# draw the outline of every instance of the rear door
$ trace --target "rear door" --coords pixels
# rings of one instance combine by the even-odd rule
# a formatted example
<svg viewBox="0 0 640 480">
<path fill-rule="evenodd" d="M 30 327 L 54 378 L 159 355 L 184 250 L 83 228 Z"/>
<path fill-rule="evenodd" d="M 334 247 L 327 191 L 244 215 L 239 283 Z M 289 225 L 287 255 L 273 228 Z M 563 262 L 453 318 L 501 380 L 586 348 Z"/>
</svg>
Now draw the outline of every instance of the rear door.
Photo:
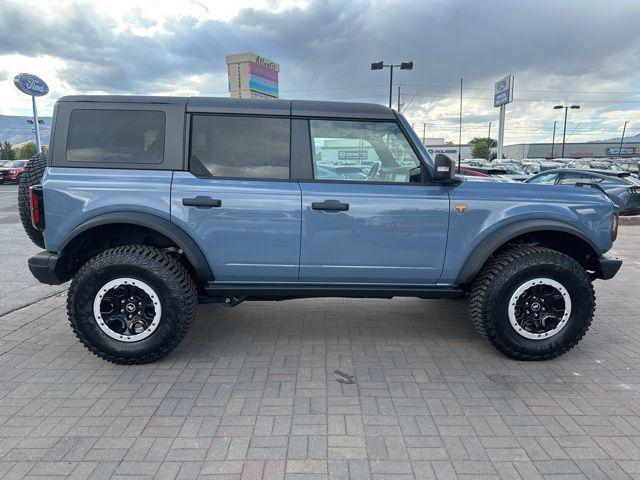
<svg viewBox="0 0 640 480">
<path fill-rule="evenodd" d="M 208 259 L 217 282 L 277 282 L 298 280 L 301 218 L 301 192 L 297 181 L 290 180 L 290 118 L 275 116 L 193 114 L 190 120 L 189 171 L 175 172 L 172 186 L 171 211 L 172 221 L 179 225 L 195 239 Z"/>
<path fill-rule="evenodd" d="M 438 281 L 442 270 L 447 239 L 449 215 L 449 195 L 444 187 L 420 183 L 420 162 L 397 123 L 393 121 L 378 121 L 311 119 L 309 125 L 313 167 L 313 181 L 301 181 L 302 197 L 302 237 L 300 275 L 300 282 L 433 285 Z"/>
</svg>

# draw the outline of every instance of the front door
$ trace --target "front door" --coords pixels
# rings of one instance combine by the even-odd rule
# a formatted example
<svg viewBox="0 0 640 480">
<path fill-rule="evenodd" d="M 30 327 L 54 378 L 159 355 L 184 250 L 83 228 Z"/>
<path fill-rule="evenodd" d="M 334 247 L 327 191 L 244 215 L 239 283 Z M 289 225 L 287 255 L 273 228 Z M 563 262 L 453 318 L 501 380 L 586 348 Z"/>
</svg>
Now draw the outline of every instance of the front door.
<svg viewBox="0 0 640 480">
<path fill-rule="evenodd" d="M 442 272 L 447 238 L 449 213 L 449 195 L 444 187 L 411 182 L 421 163 L 396 122 L 328 120 L 310 120 L 314 182 L 301 182 L 302 198 L 302 233 L 300 267 L 300 282 L 434 285 Z"/>
<path fill-rule="evenodd" d="M 189 158 L 189 172 L 174 172 L 171 196 L 171 220 L 189 233 L 199 245 L 209 262 L 217 282 L 294 282 L 298 280 L 301 218 L 300 206 L 301 194 L 298 182 L 290 180 L 290 122 L 289 118 L 238 116 L 194 115 L 192 119 Z"/>
</svg>

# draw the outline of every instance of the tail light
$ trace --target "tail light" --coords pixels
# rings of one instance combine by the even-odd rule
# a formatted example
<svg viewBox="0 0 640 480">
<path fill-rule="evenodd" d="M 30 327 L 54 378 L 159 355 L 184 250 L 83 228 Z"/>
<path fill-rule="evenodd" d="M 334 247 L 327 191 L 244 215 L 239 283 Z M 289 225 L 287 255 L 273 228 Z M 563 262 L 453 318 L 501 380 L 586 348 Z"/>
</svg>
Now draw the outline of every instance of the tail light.
<svg viewBox="0 0 640 480">
<path fill-rule="evenodd" d="M 41 231 L 45 229 L 45 223 L 43 199 L 43 191 L 41 185 L 34 185 L 29 188 L 29 195 L 31 211 L 31 220 L 34 227 L 35 228 Z"/>
</svg>

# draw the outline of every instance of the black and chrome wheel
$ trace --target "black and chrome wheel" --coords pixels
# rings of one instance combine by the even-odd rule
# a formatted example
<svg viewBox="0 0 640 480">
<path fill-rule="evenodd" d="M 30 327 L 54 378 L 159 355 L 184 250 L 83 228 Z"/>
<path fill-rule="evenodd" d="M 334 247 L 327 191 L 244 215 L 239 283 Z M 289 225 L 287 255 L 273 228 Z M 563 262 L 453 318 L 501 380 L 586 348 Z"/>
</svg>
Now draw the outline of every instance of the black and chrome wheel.
<svg viewBox="0 0 640 480">
<path fill-rule="evenodd" d="M 508 315 L 511 325 L 518 334 L 526 338 L 534 340 L 546 339 L 560 332 L 569 320 L 571 312 L 571 299 L 566 288 L 555 280 L 548 278 L 535 278 L 520 285 L 511 296 L 508 308 Z"/>
<path fill-rule="evenodd" d="M 94 318 L 103 332 L 117 340 L 125 342 L 133 342 L 142 340 L 150 336 L 157 328 L 160 323 L 162 315 L 162 308 L 159 296 L 147 283 L 138 279 L 125 277 L 112 280 L 101 287 L 96 294 L 93 305 Z"/>
<path fill-rule="evenodd" d="M 197 304 L 197 289 L 188 271 L 176 258 L 159 249 L 140 245 L 129 245 L 106 250 L 87 262 L 74 276 L 67 299 L 67 309 L 71 326 L 81 342 L 93 353 L 111 362 L 125 364 L 138 364 L 152 362 L 168 354 L 178 345 L 186 333 L 195 315 Z"/>
<path fill-rule="evenodd" d="M 472 319 L 477 329 L 500 351 L 511 357 L 522 360 L 541 360 L 553 358 L 566 353 L 578 343 L 587 331 L 592 321 L 595 308 L 595 295 L 589 276 L 582 266 L 573 259 L 557 251 L 541 247 L 517 247 L 500 254 L 489 260 L 477 277 L 472 286 L 470 296 L 470 310 Z"/>
</svg>

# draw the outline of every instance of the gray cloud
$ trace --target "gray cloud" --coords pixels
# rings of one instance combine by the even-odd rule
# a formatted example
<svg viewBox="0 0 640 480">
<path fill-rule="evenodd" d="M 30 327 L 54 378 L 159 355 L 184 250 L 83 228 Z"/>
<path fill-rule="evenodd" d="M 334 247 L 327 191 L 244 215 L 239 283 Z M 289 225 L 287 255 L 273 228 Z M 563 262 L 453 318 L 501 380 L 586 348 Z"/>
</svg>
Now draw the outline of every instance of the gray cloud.
<svg viewBox="0 0 640 480">
<path fill-rule="evenodd" d="M 311 0 L 307 8 L 274 12 L 245 8 L 229 21 L 203 20 L 185 16 L 164 19 L 163 29 L 151 36 L 138 36 L 131 29 L 117 30 L 113 20 L 90 7 L 71 4 L 62 15 L 49 18 L 13 2 L 5 6 L 0 17 L 0 54 L 49 55 L 62 59 L 65 65 L 59 74 L 77 93 L 94 90 L 116 93 L 148 93 L 174 91 L 185 85 L 187 76 L 200 75 L 206 82 L 198 87 L 203 94 L 216 94 L 226 91 L 225 54 L 250 49 L 281 63 L 280 86 L 284 97 L 321 98 L 384 102 L 387 94 L 388 73 L 368 70 L 371 61 L 398 62 L 411 59 L 416 63 L 412 72 L 399 72 L 397 81 L 404 84 L 408 96 L 417 93 L 411 109 L 424 113 L 435 102 L 457 95 L 458 78 L 465 77 L 465 98 L 488 105 L 486 112 L 471 113 L 466 120 L 480 124 L 493 118 L 488 99 L 493 82 L 504 73 L 517 73 L 516 98 L 560 101 L 575 98 L 604 98 L 584 93 L 594 90 L 634 90 L 640 80 L 635 66 L 640 60 L 640 37 L 635 26 L 640 15 L 640 2 L 627 0 L 613 2 L 539 0 L 530 2 L 501 0 L 428 0 L 383 2 L 370 0 Z M 146 28 L 153 25 L 134 7 L 125 19 L 134 27 Z M 439 116 L 442 122 L 453 122 L 453 111 Z M 521 107 L 536 111 L 536 104 L 523 103 Z M 554 95 L 535 90 L 558 90 Z M 638 105 L 619 105 L 620 110 Z M 21 35 L 12 34 L 19 25 Z"/>
<path fill-rule="evenodd" d="M 616 61 L 622 51 L 637 59 L 640 45 L 635 21 L 640 14 L 640 2 L 601 2 L 557 1 L 513 2 L 494 0 L 479 2 L 474 0 L 399 2 L 384 3 L 360 0 L 348 2 L 330 0 L 312 2 L 307 9 L 293 9 L 277 13 L 250 9 L 243 10 L 229 22 L 188 18 L 166 19 L 164 32 L 146 38 L 129 32 L 115 33 L 113 21 L 90 8 L 71 5 L 56 21 L 10 3 L 0 17 L 0 54 L 52 55 L 68 61 L 64 77 L 75 89 L 98 89 L 116 92 L 128 91 L 149 92 L 161 89 L 164 84 L 179 84 L 183 75 L 224 73 L 224 55 L 233 51 L 253 50 L 282 63 L 282 83 L 286 90 L 328 88 L 386 83 L 385 74 L 368 70 L 369 63 L 378 59 L 389 61 L 415 60 L 414 72 L 400 74 L 400 82 L 452 85 L 462 75 L 473 84 L 480 84 L 505 72 L 529 71 L 532 76 L 541 77 L 550 74 L 571 77 L 589 76 L 601 79 L 614 78 L 628 68 Z M 127 20 L 148 27 L 148 23 L 135 9 Z M 21 35 L 10 34 L 16 25 L 20 25 Z"/>
</svg>

